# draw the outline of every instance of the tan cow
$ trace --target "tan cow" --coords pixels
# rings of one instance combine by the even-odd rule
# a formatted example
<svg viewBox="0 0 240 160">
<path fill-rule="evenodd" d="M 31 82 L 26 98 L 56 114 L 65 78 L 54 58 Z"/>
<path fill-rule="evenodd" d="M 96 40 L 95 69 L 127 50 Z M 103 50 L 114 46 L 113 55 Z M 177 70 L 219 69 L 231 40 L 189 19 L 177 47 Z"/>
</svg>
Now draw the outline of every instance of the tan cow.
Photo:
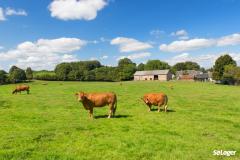
<svg viewBox="0 0 240 160">
<path fill-rule="evenodd" d="M 93 118 L 93 108 L 98 107 L 103 107 L 107 105 L 110 107 L 109 110 L 109 114 L 108 118 L 111 118 L 112 115 L 113 117 L 116 111 L 117 105 L 117 97 L 115 93 L 90 93 L 78 92 L 80 93 L 76 93 L 76 95 L 78 99 L 79 102 L 82 102 L 83 105 L 86 110 L 90 110 L 89 111 L 90 118 Z"/>
<path fill-rule="evenodd" d="M 20 85 L 16 87 L 15 90 L 13 90 L 12 94 L 17 94 L 19 91 L 21 95 L 21 91 L 27 91 L 27 94 L 29 94 L 30 88 L 28 85 Z"/>
<path fill-rule="evenodd" d="M 141 98 L 144 102 L 149 108 L 149 112 L 151 111 L 151 107 L 152 105 L 154 106 L 158 106 L 158 112 L 160 112 L 160 107 L 163 106 L 164 106 L 164 109 L 166 113 L 167 111 L 167 107 L 168 99 L 167 95 L 166 95 L 163 93 L 147 93 L 149 94 L 145 94 L 143 98 Z"/>
</svg>

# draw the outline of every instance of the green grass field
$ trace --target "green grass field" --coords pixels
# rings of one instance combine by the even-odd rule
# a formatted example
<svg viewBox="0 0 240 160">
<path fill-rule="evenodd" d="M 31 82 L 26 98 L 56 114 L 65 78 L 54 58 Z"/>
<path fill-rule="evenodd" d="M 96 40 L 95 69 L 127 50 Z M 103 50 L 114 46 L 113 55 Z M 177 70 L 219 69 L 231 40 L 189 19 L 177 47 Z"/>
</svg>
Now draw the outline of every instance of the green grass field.
<svg viewBox="0 0 240 160">
<path fill-rule="evenodd" d="M 122 87 L 119 83 L 97 82 L 38 82 L 29 83 L 31 90 L 31 94 L 12 95 L 11 92 L 15 85 L 10 85 L 0 86 L 0 159 L 31 159 L 35 160 L 42 159 L 61 159 L 122 160 L 138 160 L 142 159 L 149 160 L 175 160 L 179 159 L 186 160 L 200 159 L 204 160 L 211 159 L 240 159 L 240 87 L 217 85 L 211 83 L 185 82 L 123 82 Z M 108 107 L 94 109 L 95 120 L 89 119 L 88 113 L 76 99 L 74 95 L 76 91 L 97 92 L 114 91 L 118 97 L 118 107 L 116 113 L 116 118 L 111 119 L 107 119 Z M 169 112 L 166 113 L 157 111 L 147 112 L 147 107 L 139 99 L 144 93 L 151 92 L 161 92 L 166 92 L 169 98 Z M 236 155 L 231 157 L 213 156 L 213 150 L 233 150 L 237 151 Z M 170 85 L 174 86 L 173 90 L 170 89 Z M 49 83 L 43 86 L 42 83 Z"/>
</svg>

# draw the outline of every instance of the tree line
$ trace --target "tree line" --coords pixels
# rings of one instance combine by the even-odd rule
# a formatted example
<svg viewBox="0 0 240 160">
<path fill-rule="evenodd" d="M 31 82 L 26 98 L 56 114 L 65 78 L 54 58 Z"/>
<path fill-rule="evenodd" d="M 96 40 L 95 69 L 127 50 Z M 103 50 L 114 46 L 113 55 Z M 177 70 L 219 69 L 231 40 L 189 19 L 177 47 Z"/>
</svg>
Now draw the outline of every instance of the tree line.
<svg viewBox="0 0 240 160">
<path fill-rule="evenodd" d="M 141 63 L 137 65 L 127 58 L 118 60 L 118 66 L 103 66 L 100 62 L 96 60 L 92 61 L 81 61 L 77 62 L 61 63 L 57 65 L 53 71 L 41 70 L 43 71 L 34 71 L 29 67 L 25 70 L 21 69 L 16 66 L 11 67 L 8 73 L 0 69 L 0 84 L 11 83 L 16 83 L 28 80 L 29 81 L 33 79 L 39 80 L 58 81 L 123 81 L 132 80 L 133 76 L 136 71 L 153 70 L 157 70 L 170 69 L 172 73 L 176 73 L 176 71 L 185 70 L 200 70 L 205 72 L 205 69 L 200 67 L 200 65 L 195 62 L 191 62 L 189 61 L 185 62 L 181 62 L 171 66 L 166 62 L 158 60 L 150 60 L 145 64 Z M 209 69 L 213 72 L 213 79 L 221 82 L 225 84 L 240 84 L 240 67 L 237 66 L 236 61 L 233 60 L 231 56 L 227 55 L 223 55 L 218 58 L 215 63 L 213 68 Z"/>
</svg>

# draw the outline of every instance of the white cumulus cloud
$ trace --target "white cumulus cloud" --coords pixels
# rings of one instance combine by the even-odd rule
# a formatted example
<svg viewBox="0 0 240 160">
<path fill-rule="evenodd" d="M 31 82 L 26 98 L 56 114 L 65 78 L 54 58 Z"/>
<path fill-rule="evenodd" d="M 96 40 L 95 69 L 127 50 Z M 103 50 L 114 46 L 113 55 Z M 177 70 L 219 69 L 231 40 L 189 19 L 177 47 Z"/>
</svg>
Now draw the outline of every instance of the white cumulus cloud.
<svg viewBox="0 0 240 160">
<path fill-rule="evenodd" d="M 4 17 L 4 12 L 3 8 L 0 7 L 0 21 L 2 21 L 6 20 L 5 15 Z"/>
<path fill-rule="evenodd" d="M 236 52 L 231 53 L 225 52 L 221 52 L 219 53 L 209 54 L 205 54 L 197 55 L 193 56 L 188 53 L 182 53 L 171 58 L 166 61 L 171 65 L 173 65 L 180 62 L 184 62 L 189 61 L 196 62 L 202 66 L 207 67 L 212 67 L 214 64 L 217 58 L 221 56 L 222 55 L 229 54 L 239 65 L 240 63 L 240 53 L 234 53 Z"/>
<path fill-rule="evenodd" d="M 211 67 L 214 63 L 217 58 L 218 58 L 219 54 L 204 54 L 196 56 L 192 56 L 188 53 L 183 53 L 181 54 L 180 54 L 171 58 L 172 59 L 167 60 L 167 62 L 171 65 L 173 65 L 180 62 L 184 62 L 189 61 L 196 62 L 202 66 L 209 67 Z"/>
<path fill-rule="evenodd" d="M 189 39 L 188 34 L 188 32 L 186 30 L 182 29 L 175 32 L 173 32 L 172 31 L 171 36 L 177 36 L 179 39 L 184 40 Z"/>
<path fill-rule="evenodd" d="M 62 20 L 92 20 L 96 18 L 97 16 L 98 11 L 102 10 L 107 4 L 107 1 L 105 0 L 53 0 L 49 6 L 49 9 L 51 13 L 51 16 Z"/>
<path fill-rule="evenodd" d="M 5 9 L 4 10 L 1 6 L 0 8 L 0 21 L 4 21 L 6 20 L 8 16 L 15 16 L 13 15 L 18 16 L 27 16 L 27 12 L 25 10 L 21 9 L 16 10 L 12 8 L 9 7 Z"/>
<path fill-rule="evenodd" d="M 188 34 L 186 30 L 182 29 L 183 30 L 179 30 L 175 32 L 173 32 L 170 34 L 173 36 L 187 36 Z"/>
<path fill-rule="evenodd" d="M 27 12 L 25 10 L 21 9 L 16 10 L 12 8 L 8 8 L 5 10 L 5 14 L 8 16 L 12 16 L 14 15 L 21 16 L 27 16 Z"/>
<path fill-rule="evenodd" d="M 139 41 L 135 39 L 131 38 L 122 37 L 118 37 L 116 38 L 111 40 L 110 44 L 113 45 L 118 45 L 119 47 L 120 52 L 131 52 L 145 50 L 151 48 L 153 48 L 151 47 L 153 46 L 148 43 Z"/>
<path fill-rule="evenodd" d="M 107 57 L 109 56 L 105 55 L 99 58 L 102 60 L 107 59 L 109 58 Z"/>
<path fill-rule="evenodd" d="M 240 43 L 240 34 L 238 33 L 234 33 L 236 34 L 233 34 L 218 38 L 206 39 L 202 38 L 202 39 L 197 38 L 195 39 L 186 40 L 174 41 L 172 43 L 168 44 L 163 44 L 159 47 L 161 51 L 170 52 L 183 52 L 187 51 L 200 49 L 204 48 L 222 46 L 239 45 Z"/>
<path fill-rule="evenodd" d="M 85 44 L 86 46 L 86 41 L 76 38 L 61 38 L 57 39 L 39 39 L 38 41 L 34 42 L 27 41 L 20 44 L 14 49 L 4 52 L 0 52 L 0 61 L 11 64 L 14 64 L 20 67 L 25 68 L 29 66 L 36 70 L 47 69 L 52 69 L 56 66 L 55 65 L 61 62 L 77 61 L 75 60 L 77 60 L 76 56 L 71 53 L 78 50 L 80 50 Z"/>
<path fill-rule="evenodd" d="M 234 34 L 222 37 L 217 40 L 217 45 L 220 46 L 235 45 L 239 45 L 240 43 L 240 34 L 238 33 L 236 33 Z"/>
<path fill-rule="evenodd" d="M 179 41 L 175 41 L 169 44 L 163 44 L 159 46 L 160 50 L 167 52 L 182 52 L 192 50 L 196 50 L 202 48 L 206 48 L 211 46 L 215 44 L 215 41 L 211 39 L 193 39 L 189 40 L 186 41 L 184 40 Z"/>
</svg>

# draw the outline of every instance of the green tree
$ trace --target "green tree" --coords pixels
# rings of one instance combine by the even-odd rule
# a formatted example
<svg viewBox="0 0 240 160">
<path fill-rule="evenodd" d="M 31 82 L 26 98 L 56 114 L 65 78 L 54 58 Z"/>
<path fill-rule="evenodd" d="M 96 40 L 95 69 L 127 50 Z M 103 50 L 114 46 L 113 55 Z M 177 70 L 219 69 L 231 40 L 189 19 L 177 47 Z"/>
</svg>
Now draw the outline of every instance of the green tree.
<svg viewBox="0 0 240 160">
<path fill-rule="evenodd" d="M 232 84 L 230 85 L 236 84 L 240 84 L 240 67 L 238 67 L 234 65 L 230 64 L 231 65 L 225 65 L 224 70 L 223 79 L 223 83 L 228 84 Z"/>
<path fill-rule="evenodd" d="M 61 80 L 65 81 L 68 80 L 68 75 L 72 70 L 71 65 L 68 63 L 60 63 L 62 64 L 58 64 L 55 69 L 55 72 L 58 79 Z"/>
<path fill-rule="evenodd" d="M 100 62 L 98 61 L 77 61 L 79 62 L 62 63 L 57 65 L 55 69 L 55 72 L 59 80 L 69 80 L 76 81 L 89 79 L 93 79 L 93 72 L 89 72 L 91 71 L 102 66 Z"/>
<path fill-rule="evenodd" d="M 18 67 L 14 66 L 12 66 L 9 71 L 9 74 L 11 74 L 14 70 L 19 69 Z"/>
<path fill-rule="evenodd" d="M 230 55 L 226 54 L 226 55 L 221 56 L 215 61 L 215 65 L 213 67 L 213 79 L 218 80 L 223 80 L 224 68 L 227 65 L 231 65 L 236 66 L 236 61 L 234 61 Z"/>
<path fill-rule="evenodd" d="M 127 58 L 122 58 L 124 59 L 120 59 L 118 63 L 118 67 L 124 67 L 130 64 L 134 64 L 131 60 Z"/>
<path fill-rule="evenodd" d="M 172 71 L 175 73 L 176 71 L 191 70 L 203 70 L 204 72 L 204 69 L 199 67 L 201 66 L 195 62 L 188 61 L 186 62 L 181 62 L 177 63 L 172 67 Z"/>
<path fill-rule="evenodd" d="M 144 68 L 146 70 L 157 70 L 170 69 L 170 65 L 168 63 L 158 60 L 149 60 L 146 64 Z"/>
<path fill-rule="evenodd" d="M 118 63 L 118 68 L 117 68 L 119 80 L 131 80 L 133 79 L 133 75 L 136 71 L 136 64 L 131 61 L 130 59 L 126 58 L 122 59 L 120 59 Z"/>
<path fill-rule="evenodd" d="M 43 71 L 37 71 L 33 72 L 33 78 L 39 80 L 41 80 L 54 81 L 58 80 L 56 75 L 55 72 L 51 71 L 41 70 Z"/>
<path fill-rule="evenodd" d="M 101 67 L 96 69 L 95 70 L 95 77 L 96 81 L 107 81 L 108 77 L 107 79 L 108 73 L 108 67 Z"/>
<path fill-rule="evenodd" d="M 138 64 L 137 69 L 139 71 L 143 71 L 145 66 L 143 63 L 139 63 L 141 64 Z"/>
<path fill-rule="evenodd" d="M 9 80 L 13 83 L 21 82 L 26 80 L 26 76 L 25 71 L 19 68 L 15 67 L 14 66 L 14 70 L 13 68 L 9 74 Z"/>
<path fill-rule="evenodd" d="M 29 66 L 26 70 L 26 77 L 28 80 L 32 80 L 33 78 L 33 72 L 31 68 Z"/>
<path fill-rule="evenodd" d="M 185 63 L 186 70 L 200 70 L 200 65 L 195 62 L 188 61 L 186 62 Z"/>
<path fill-rule="evenodd" d="M 95 75 L 95 71 L 93 70 L 89 70 L 91 71 L 84 71 L 83 75 L 84 79 L 82 80 L 89 81 L 95 81 L 96 79 Z"/>
<path fill-rule="evenodd" d="M 7 81 L 7 74 L 4 70 L 0 70 L 0 84 L 5 84 Z"/>
<path fill-rule="evenodd" d="M 186 70 L 186 67 L 184 62 L 179 62 L 181 63 L 177 63 L 172 67 L 175 72 L 178 71 Z"/>
</svg>

